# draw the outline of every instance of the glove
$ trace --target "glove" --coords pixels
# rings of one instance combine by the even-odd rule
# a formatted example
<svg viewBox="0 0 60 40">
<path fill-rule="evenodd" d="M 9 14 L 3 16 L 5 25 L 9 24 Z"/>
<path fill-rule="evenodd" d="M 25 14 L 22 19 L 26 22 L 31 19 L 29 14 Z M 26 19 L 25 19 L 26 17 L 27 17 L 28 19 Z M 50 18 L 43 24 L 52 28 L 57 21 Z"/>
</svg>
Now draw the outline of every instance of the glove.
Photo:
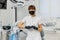
<svg viewBox="0 0 60 40">
<path fill-rule="evenodd" d="M 23 30 L 20 30 L 20 32 L 23 32 Z"/>
<path fill-rule="evenodd" d="M 38 28 L 34 26 L 32 26 L 33 29 L 38 30 Z"/>
<path fill-rule="evenodd" d="M 33 27 L 29 26 L 25 26 L 26 29 L 31 29 Z"/>
</svg>

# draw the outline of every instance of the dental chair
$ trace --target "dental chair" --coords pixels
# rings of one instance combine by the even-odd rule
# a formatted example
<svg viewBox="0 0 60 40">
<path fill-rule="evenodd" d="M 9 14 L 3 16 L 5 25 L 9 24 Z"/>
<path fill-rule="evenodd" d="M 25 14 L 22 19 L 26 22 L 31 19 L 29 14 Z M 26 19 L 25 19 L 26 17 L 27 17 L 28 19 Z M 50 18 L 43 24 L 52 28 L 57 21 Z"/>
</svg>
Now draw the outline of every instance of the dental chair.
<svg viewBox="0 0 60 40">
<path fill-rule="evenodd" d="M 26 29 L 19 29 L 17 26 L 18 21 L 17 23 L 16 21 L 15 25 L 12 30 L 10 35 L 9 40 L 25 40 L 27 35 L 26 31 L 24 30 Z"/>
</svg>

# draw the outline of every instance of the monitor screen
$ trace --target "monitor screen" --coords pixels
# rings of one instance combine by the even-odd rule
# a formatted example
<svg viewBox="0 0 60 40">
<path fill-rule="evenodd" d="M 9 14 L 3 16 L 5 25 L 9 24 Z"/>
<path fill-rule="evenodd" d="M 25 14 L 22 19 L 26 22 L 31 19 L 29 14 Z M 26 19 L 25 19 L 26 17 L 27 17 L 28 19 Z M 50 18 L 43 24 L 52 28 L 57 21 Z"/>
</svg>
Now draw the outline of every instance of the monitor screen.
<svg viewBox="0 0 60 40">
<path fill-rule="evenodd" d="M 7 9 L 7 0 L 0 0 L 0 9 Z"/>
</svg>

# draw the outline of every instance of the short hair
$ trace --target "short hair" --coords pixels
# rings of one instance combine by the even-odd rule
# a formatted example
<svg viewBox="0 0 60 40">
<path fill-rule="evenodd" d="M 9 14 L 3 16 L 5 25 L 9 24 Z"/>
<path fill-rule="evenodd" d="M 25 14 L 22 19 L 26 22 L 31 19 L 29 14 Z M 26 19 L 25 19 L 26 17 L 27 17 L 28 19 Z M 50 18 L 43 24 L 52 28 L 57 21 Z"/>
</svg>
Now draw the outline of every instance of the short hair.
<svg viewBox="0 0 60 40">
<path fill-rule="evenodd" d="M 36 7 L 34 5 L 30 5 L 28 8 L 28 10 L 32 9 L 36 10 Z"/>
</svg>

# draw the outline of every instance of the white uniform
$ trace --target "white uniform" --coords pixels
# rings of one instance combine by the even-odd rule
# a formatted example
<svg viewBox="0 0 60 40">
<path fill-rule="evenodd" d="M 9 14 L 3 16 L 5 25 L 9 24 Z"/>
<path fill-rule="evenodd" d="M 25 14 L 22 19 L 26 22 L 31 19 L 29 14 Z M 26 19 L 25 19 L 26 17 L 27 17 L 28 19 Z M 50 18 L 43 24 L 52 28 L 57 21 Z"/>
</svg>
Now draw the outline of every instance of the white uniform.
<svg viewBox="0 0 60 40">
<path fill-rule="evenodd" d="M 33 17 L 29 16 L 25 16 L 27 17 L 23 18 L 22 22 L 25 23 L 25 26 L 34 26 L 38 27 L 38 24 L 41 24 L 41 18 L 37 16 Z M 37 30 L 35 30 L 31 28 L 31 29 L 28 30 L 27 33 L 28 34 L 26 40 L 41 40 L 40 32 Z"/>
</svg>

